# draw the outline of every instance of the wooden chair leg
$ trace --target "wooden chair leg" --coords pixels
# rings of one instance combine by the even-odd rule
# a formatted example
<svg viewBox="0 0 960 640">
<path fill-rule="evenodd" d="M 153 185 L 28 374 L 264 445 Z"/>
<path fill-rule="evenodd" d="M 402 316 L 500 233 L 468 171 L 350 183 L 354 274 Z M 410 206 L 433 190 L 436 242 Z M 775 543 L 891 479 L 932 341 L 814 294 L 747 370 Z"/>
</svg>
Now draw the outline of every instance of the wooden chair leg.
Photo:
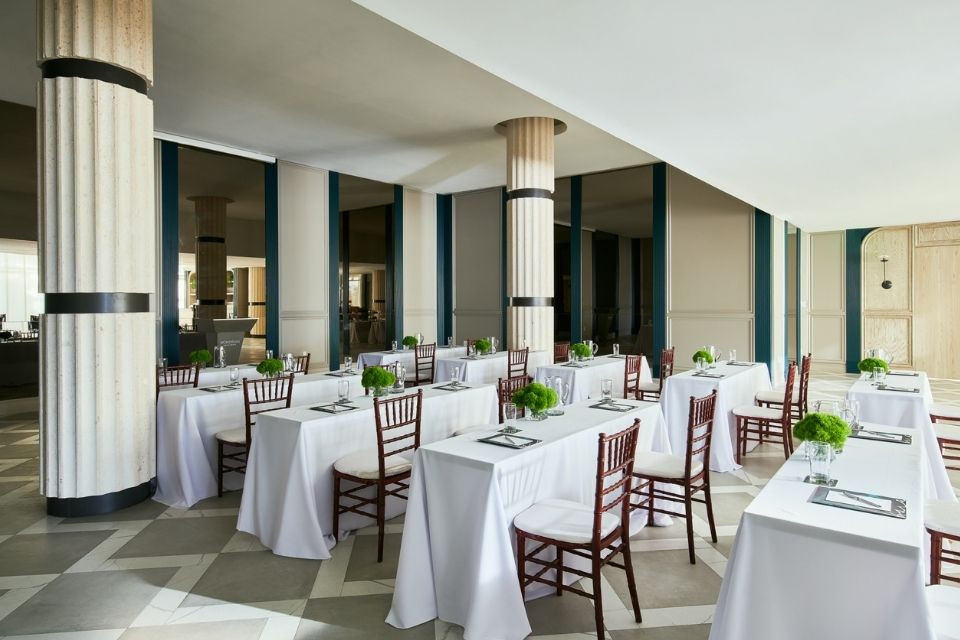
<svg viewBox="0 0 960 640">
<path fill-rule="evenodd" d="M 693 532 L 693 518 L 691 494 L 689 484 L 685 489 L 684 504 L 685 502 L 685 513 L 688 547 L 688 549 L 690 564 L 696 564 L 694 549 Z"/>
<path fill-rule="evenodd" d="M 525 599 L 525 566 L 526 562 L 525 557 L 526 542 L 525 537 L 520 530 L 516 530 L 517 558 L 517 569 L 522 599 Z"/>
<path fill-rule="evenodd" d="M 718 542 L 712 504 L 712 496 L 708 479 L 704 486 L 703 491 L 709 526 L 710 528 L 711 538 L 714 543 Z"/>
<path fill-rule="evenodd" d="M 784 454 L 785 460 L 789 458 L 792 452 L 791 429 L 790 429 L 789 421 L 785 424 L 781 423 Z"/>
<path fill-rule="evenodd" d="M 218 447 L 218 497 L 222 497 L 223 493 L 224 462 L 223 461 L 223 442 L 219 440 L 217 441 Z"/>
<path fill-rule="evenodd" d="M 622 551 L 631 601 L 634 610 L 636 622 L 641 623 L 642 619 L 632 562 L 629 535 L 627 531 L 624 530 L 622 540 Z"/>
<path fill-rule="evenodd" d="M 377 497 L 377 514 L 378 536 L 378 563 L 382 563 L 383 559 L 383 551 L 385 531 L 385 491 L 386 485 L 378 482 L 377 487 L 378 494 Z"/>
<path fill-rule="evenodd" d="M 931 550 L 931 568 L 930 585 L 936 585 L 940 584 L 940 576 L 942 568 L 942 550 L 943 540 L 942 536 L 935 532 L 930 532 L 931 536 L 930 548 Z"/>
<path fill-rule="evenodd" d="M 742 441 L 744 435 L 743 432 L 743 418 L 736 416 L 736 438 L 735 461 L 738 465 L 741 464 L 741 451 L 743 446 Z"/>
<path fill-rule="evenodd" d="M 556 563 L 557 561 L 556 582 L 557 580 L 556 593 L 557 596 L 562 596 L 563 574 L 563 549 L 559 547 L 557 549 L 557 556 Z"/>
<path fill-rule="evenodd" d="M 339 526 L 340 504 L 339 505 L 340 496 L 341 478 L 335 472 L 334 477 L 334 495 L 333 508 L 332 533 L 336 543 L 339 541 Z"/>
<path fill-rule="evenodd" d="M 654 483 L 651 479 L 648 483 L 648 494 L 649 498 L 648 507 L 648 513 L 647 522 L 648 526 L 653 526 L 654 522 Z"/>
<path fill-rule="evenodd" d="M 598 639 L 604 638 L 603 608 L 602 601 L 601 572 L 601 561 L 599 549 L 594 549 L 592 556 L 592 579 L 596 626 Z"/>
</svg>

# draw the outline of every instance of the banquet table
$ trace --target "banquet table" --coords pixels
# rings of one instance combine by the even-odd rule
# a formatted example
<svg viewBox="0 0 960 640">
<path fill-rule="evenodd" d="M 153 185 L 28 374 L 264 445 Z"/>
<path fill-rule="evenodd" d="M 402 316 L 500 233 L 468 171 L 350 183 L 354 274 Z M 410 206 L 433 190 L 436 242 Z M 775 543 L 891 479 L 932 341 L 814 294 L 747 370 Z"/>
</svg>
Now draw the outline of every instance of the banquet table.
<svg viewBox="0 0 960 640">
<path fill-rule="evenodd" d="M 927 374 L 923 372 L 888 373 L 885 382 L 888 389 L 880 389 L 869 378 L 869 374 L 865 374 L 850 387 L 847 394 L 848 399 L 860 403 L 859 417 L 861 421 L 887 424 L 900 427 L 916 429 L 923 432 L 923 438 L 930 464 L 926 470 L 928 482 L 933 486 L 933 498 L 940 500 L 957 500 L 949 479 L 943 459 L 939 449 L 934 428 L 930 418 L 930 407 L 934 403 Z"/>
<path fill-rule="evenodd" d="M 358 365 L 361 370 L 372 365 L 383 366 L 393 364 L 398 362 L 406 368 L 408 381 L 415 377 L 415 349 L 399 349 L 395 351 L 386 351 L 366 352 L 359 355 Z M 455 347 L 438 346 L 435 352 L 435 368 L 443 360 L 466 356 L 466 347 L 461 346 Z M 436 382 L 440 380 L 435 376 Z"/>
<path fill-rule="evenodd" d="M 247 475 L 238 521 L 238 529 L 252 534 L 276 554 L 309 559 L 328 559 L 335 541 L 331 531 L 332 521 L 333 465 L 340 457 L 358 450 L 377 448 L 372 396 L 353 400 L 358 410 L 337 414 L 321 413 L 304 406 L 263 414 L 249 454 Z M 460 428 L 498 421 L 498 408 L 495 388 L 488 385 L 473 387 L 459 391 L 444 391 L 433 386 L 421 387 L 424 392 L 421 426 L 421 443 L 425 444 L 446 438 Z M 341 537 L 345 532 L 372 525 L 374 520 L 349 512 L 340 517 Z M 406 507 L 406 501 L 391 497 L 386 503 L 387 519 L 399 515 Z"/>
<path fill-rule="evenodd" d="M 459 368 L 457 380 L 463 382 L 479 384 L 496 384 L 499 378 L 508 378 L 508 351 L 501 351 L 494 354 L 482 356 L 471 356 L 461 355 L 460 357 L 438 361 L 435 378 L 436 382 L 445 382 L 454 380 L 454 368 Z M 545 351 L 528 351 L 527 370 L 528 376 L 540 366 L 547 363 L 552 358 L 552 354 Z"/>
<path fill-rule="evenodd" d="M 736 419 L 731 411 L 738 406 L 755 404 L 755 396 L 757 392 L 771 389 L 770 375 L 766 363 L 752 363 L 748 366 L 719 363 L 707 373 L 722 375 L 722 378 L 701 377 L 693 370 L 673 375 L 666 379 L 661 400 L 671 444 L 675 451 L 684 451 L 686 446 L 690 396 L 703 397 L 717 389 L 718 393 L 714 417 L 710 467 L 712 471 L 725 472 L 740 468 L 735 461 L 736 439 Z"/>
<path fill-rule="evenodd" d="M 157 404 L 157 470 L 158 486 L 154 499 L 170 506 L 186 508 L 205 498 L 217 495 L 217 454 L 216 433 L 244 425 L 244 399 L 242 385 L 229 390 L 212 392 L 199 388 L 180 389 L 160 392 Z M 295 376 L 291 399 L 292 406 L 337 400 L 339 380 L 344 379 L 350 382 L 349 397 L 365 394 L 358 375 L 343 376 L 319 373 Z M 227 474 L 224 480 L 226 489 L 240 489 L 245 480 L 238 474 Z"/>
<path fill-rule="evenodd" d="M 623 397 L 624 372 L 625 368 L 625 356 L 599 356 L 581 363 L 550 364 L 536 368 L 535 381 L 545 384 L 556 377 L 560 377 L 569 391 L 567 402 L 571 404 L 594 398 L 599 398 L 601 393 L 601 379 L 608 378 L 613 380 L 613 395 L 617 398 Z M 652 377 L 646 357 L 641 358 L 640 382 L 652 382 Z"/>
<path fill-rule="evenodd" d="M 198 385 L 202 387 L 214 385 L 222 385 L 230 383 L 230 370 L 235 367 L 239 369 L 240 378 L 259 378 L 261 374 L 257 373 L 255 364 L 239 364 L 220 368 L 214 367 L 206 367 L 200 370 Z"/>
<path fill-rule="evenodd" d="M 922 431 L 874 425 L 867 428 L 914 435 L 910 445 L 850 438 L 832 466 L 831 477 L 839 481 L 835 488 L 906 499 L 906 519 L 900 519 L 817 504 L 809 501 L 817 487 L 801 482 L 810 470 L 799 449 L 781 468 L 744 512 L 728 563 L 712 625 L 710 640 L 807 640 L 811 638 L 860 638 L 874 640 L 934 640 L 924 593 L 925 563 L 923 518 L 925 493 L 922 468 L 926 463 Z"/>
<path fill-rule="evenodd" d="M 671 452 L 660 407 L 655 403 L 619 400 L 637 407 L 624 414 L 595 408 L 592 401 L 569 406 L 564 416 L 552 417 L 542 422 L 516 421 L 521 435 L 543 440 L 538 444 L 519 450 L 479 443 L 477 439 L 495 433 L 496 425 L 420 448 L 415 458 L 392 606 L 386 622 L 398 628 L 409 628 L 436 618 L 463 626 L 465 639 L 520 639 L 532 631 L 518 584 L 513 518 L 539 500 L 560 498 L 592 505 L 595 493 L 598 435 L 616 433 L 640 418 L 638 450 Z M 528 600 L 553 591 L 542 584 L 527 588 Z M 646 511 L 637 511 L 631 528 L 639 529 L 646 521 Z"/>
</svg>

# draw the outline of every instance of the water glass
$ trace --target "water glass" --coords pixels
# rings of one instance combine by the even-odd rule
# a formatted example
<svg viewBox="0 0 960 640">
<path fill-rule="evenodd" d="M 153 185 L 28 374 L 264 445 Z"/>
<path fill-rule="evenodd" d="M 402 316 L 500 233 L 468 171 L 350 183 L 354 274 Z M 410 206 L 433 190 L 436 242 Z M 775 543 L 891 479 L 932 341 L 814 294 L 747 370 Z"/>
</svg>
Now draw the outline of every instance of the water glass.
<svg viewBox="0 0 960 640">
<path fill-rule="evenodd" d="M 240 376 L 240 372 L 238 367 L 232 367 L 230 370 L 230 380 L 232 384 L 236 384 L 239 380 Z"/>
<path fill-rule="evenodd" d="M 706 362 L 705 358 L 701 357 L 697 359 L 696 364 L 696 369 L 697 371 L 701 371 L 705 370 L 706 366 Z"/>
<path fill-rule="evenodd" d="M 612 353 L 615 357 L 620 355 L 620 347 L 619 343 L 614 343 L 612 346 Z"/>
<path fill-rule="evenodd" d="M 272 349 L 267 349 L 265 352 L 265 359 L 273 359 L 274 354 Z"/>
<path fill-rule="evenodd" d="M 879 384 L 883 384 L 885 380 L 885 370 L 881 367 L 875 367 L 873 371 L 873 376 L 875 381 Z"/>
<path fill-rule="evenodd" d="M 391 350 L 393 351 L 397 351 L 398 346 L 398 342 L 395 340 L 394 339 L 391 343 Z"/>
<path fill-rule="evenodd" d="M 611 402 L 612 398 L 613 380 L 609 378 L 602 378 L 601 381 L 601 394 L 603 402 Z"/>
<path fill-rule="evenodd" d="M 451 366 L 451 374 L 453 386 L 459 385 L 460 377 L 460 366 Z"/>
<path fill-rule="evenodd" d="M 527 337 L 522 337 L 520 343 L 520 349 L 524 349 L 528 348 L 528 342 L 526 338 Z"/>
<path fill-rule="evenodd" d="M 448 348 L 452 348 L 454 345 L 454 338 L 452 337 L 448 337 L 447 340 L 447 344 Z"/>
<path fill-rule="evenodd" d="M 517 407 L 513 402 L 504 403 L 503 408 L 505 422 L 513 421 L 517 419 Z"/>
<path fill-rule="evenodd" d="M 351 356 L 345 356 L 344 359 L 344 370 L 347 372 L 351 371 L 353 362 Z"/>
<path fill-rule="evenodd" d="M 731 363 L 736 362 L 736 359 L 737 353 L 735 349 L 730 349 L 728 353 L 728 361 Z"/>
<path fill-rule="evenodd" d="M 338 380 L 338 395 L 339 399 L 338 402 L 342 404 L 346 403 L 349 395 L 349 391 L 350 381 L 345 379 Z"/>
<path fill-rule="evenodd" d="M 162 357 L 158 359 L 157 364 L 161 369 L 163 369 L 167 368 L 168 364 L 168 358 L 164 357 Z"/>
<path fill-rule="evenodd" d="M 807 449 L 809 456 L 809 481 L 816 484 L 827 484 L 830 480 L 830 469 L 832 454 L 832 448 L 830 444 L 825 442 L 814 442 L 812 441 L 807 443 Z"/>
</svg>

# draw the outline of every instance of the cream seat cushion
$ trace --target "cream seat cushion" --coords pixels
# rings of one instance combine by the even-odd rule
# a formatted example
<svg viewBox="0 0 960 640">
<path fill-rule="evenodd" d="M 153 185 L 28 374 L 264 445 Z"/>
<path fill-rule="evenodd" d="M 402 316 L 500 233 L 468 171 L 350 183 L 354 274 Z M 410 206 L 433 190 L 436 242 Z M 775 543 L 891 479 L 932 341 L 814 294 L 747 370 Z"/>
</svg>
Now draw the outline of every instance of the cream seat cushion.
<svg viewBox="0 0 960 640">
<path fill-rule="evenodd" d="M 774 408 L 760 407 L 752 405 L 745 405 L 734 408 L 733 412 L 735 416 L 771 420 L 780 420 L 782 417 L 782 410 L 778 408 Z"/>
<path fill-rule="evenodd" d="M 960 425 L 953 425 L 955 424 L 937 422 L 933 424 L 937 438 L 947 440 L 960 441 Z"/>
<path fill-rule="evenodd" d="M 680 479 L 684 478 L 685 468 L 685 459 L 680 457 L 658 452 L 638 452 L 635 457 L 634 472 L 642 475 L 659 477 Z M 691 466 L 691 475 L 696 476 L 703 468 L 702 461 L 693 460 Z"/>
<path fill-rule="evenodd" d="M 221 441 L 232 444 L 245 445 L 246 443 L 246 429 L 243 427 L 223 431 L 216 433 L 216 438 Z"/>
<path fill-rule="evenodd" d="M 334 463 L 334 469 L 340 473 L 366 479 L 377 479 L 379 475 L 379 453 L 375 450 L 361 450 L 343 456 Z M 387 477 L 402 473 L 412 468 L 411 462 L 399 455 L 390 455 L 385 460 L 385 473 Z"/>
<path fill-rule="evenodd" d="M 956 536 L 960 536 L 960 503 L 949 501 L 931 501 L 926 504 L 924 519 L 924 524 L 927 529 Z"/>
<path fill-rule="evenodd" d="M 924 590 L 937 640 L 960 640 L 960 589 L 952 586 L 938 585 L 929 585 Z"/>
<path fill-rule="evenodd" d="M 762 402 L 769 402 L 782 403 L 784 398 L 784 389 L 779 390 L 763 391 L 757 393 L 755 397 L 756 400 Z M 791 402 L 795 403 L 799 402 L 799 390 L 795 389 L 791 396 Z"/>
<path fill-rule="evenodd" d="M 589 543 L 592 539 L 594 515 L 593 508 L 577 502 L 558 499 L 550 499 L 536 503 L 518 515 L 514 521 L 515 527 L 527 533 L 575 544 Z M 616 528 L 619 523 L 618 516 L 606 511 L 601 518 L 601 537 L 606 536 Z"/>
<path fill-rule="evenodd" d="M 650 382 L 640 382 L 638 385 L 638 390 L 648 392 L 660 392 L 660 384 L 658 378 Z"/>
<path fill-rule="evenodd" d="M 939 404 L 935 404 L 931 406 L 929 413 L 933 416 L 936 416 L 958 421 L 960 421 L 960 407 Z"/>
</svg>

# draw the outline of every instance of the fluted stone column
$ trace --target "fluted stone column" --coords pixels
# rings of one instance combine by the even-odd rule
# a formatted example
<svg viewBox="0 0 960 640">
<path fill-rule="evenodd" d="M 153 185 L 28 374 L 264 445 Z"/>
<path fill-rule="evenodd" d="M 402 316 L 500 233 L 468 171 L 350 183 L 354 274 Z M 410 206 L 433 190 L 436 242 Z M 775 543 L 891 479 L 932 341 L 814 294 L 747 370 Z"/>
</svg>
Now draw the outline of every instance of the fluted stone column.
<svg viewBox="0 0 960 640">
<path fill-rule="evenodd" d="M 41 487 L 51 514 L 64 516 L 107 512 L 149 497 L 155 472 L 155 321 L 148 302 L 155 289 L 155 230 L 153 148 L 153 105 L 146 93 L 152 82 L 152 0 L 81 1 L 71 0 L 38 0 L 38 62 L 42 72 L 38 93 L 40 289 L 46 299 L 41 324 L 40 420 L 41 424 Z"/>
<path fill-rule="evenodd" d="M 547 117 L 526 117 L 510 120 L 497 126 L 507 139 L 507 307 L 508 347 L 517 349 L 525 338 L 531 350 L 552 350 L 554 338 L 554 213 L 553 202 L 554 180 L 554 137 L 566 129 L 563 123 Z"/>
<path fill-rule="evenodd" d="M 253 318 L 257 318 L 257 321 L 250 331 L 252 337 L 266 337 L 266 271 L 265 267 L 250 267 L 248 270 L 248 317 Z"/>
<path fill-rule="evenodd" d="M 249 272 L 247 268 L 235 268 L 234 273 L 233 306 L 235 315 L 239 318 L 248 317 L 248 280 Z"/>
<path fill-rule="evenodd" d="M 195 237 L 197 274 L 197 318 L 220 319 L 226 318 L 226 206 L 234 200 L 225 197 L 215 196 L 192 196 L 187 199 L 195 203 L 196 233 Z"/>
</svg>

